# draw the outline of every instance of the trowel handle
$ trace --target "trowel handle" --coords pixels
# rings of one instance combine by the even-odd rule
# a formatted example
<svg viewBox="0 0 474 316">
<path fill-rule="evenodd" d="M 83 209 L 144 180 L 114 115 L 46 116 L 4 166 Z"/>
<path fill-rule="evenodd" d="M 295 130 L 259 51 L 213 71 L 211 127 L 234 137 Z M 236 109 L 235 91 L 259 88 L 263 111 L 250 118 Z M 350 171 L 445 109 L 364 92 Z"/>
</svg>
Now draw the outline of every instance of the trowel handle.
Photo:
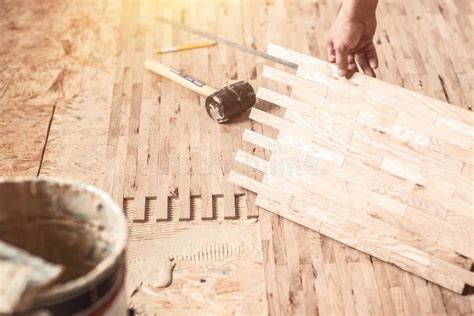
<svg viewBox="0 0 474 316">
<path fill-rule="evenodd" d="M 202 82 L 195 79 L 190 76 L 172 68 L 158 62 L 150 60 L 145 61 L 145 68 L 168 79 L 177 83 L 197 93 L 207 97 L 218 90 Z"/>
</svg>

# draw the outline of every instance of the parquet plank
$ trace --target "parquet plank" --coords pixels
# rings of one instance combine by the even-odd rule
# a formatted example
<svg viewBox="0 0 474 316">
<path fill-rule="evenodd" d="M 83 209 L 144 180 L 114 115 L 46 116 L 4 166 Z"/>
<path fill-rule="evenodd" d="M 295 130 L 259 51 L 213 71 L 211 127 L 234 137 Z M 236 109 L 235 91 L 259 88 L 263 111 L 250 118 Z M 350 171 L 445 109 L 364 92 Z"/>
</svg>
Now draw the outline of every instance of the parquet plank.
<svg viewBox="0 0 474 316">
<path fill-rule="evenodd" d="M 177 139 L 179 142 L 178 154 L 179 164 L 178 184 L 179 188 L 179 220 L 191 220 L 191 202 L 190 200 L 191 194 L 191 140 L 190 127 L 188 123 L 191 119 L 192 115 L 192 107 L 194 104 L 192 99 L 188 98 L 184 98 L 180 100 L 179 121 L 179 136 Z"/>
<path fill-rule="evenodd" d="M 145 77 L 143 64 L 141 63 L 135 66 L 141 71 L 137 71 L 135 81 L 139 82 L 141 85 L 140 101 L 141 107 L 138 131 L 137 135 L 138 141 L 136 167 L 136 173 L 135 186 L 137 187 L 134 200 L 134 212 L 133 217 L 134 221 L 143 221 L 148 218 L 149 214 L 146 214 L 146 202 L 149 184 L 147 180 L 147 162 L 149 158 L 149 140 L 151 139 L 149 130 L 154 104 L 148 100 L 150 92 L 145 90 L 149 88 L 149 84 L 146 80 L 150 80 L 149 74 Z M 145 55 L 150 53 L 148 47 L 148 52 L 146 51 L 149 44 L 147 42 L 147 38 L 142 36 L 140 46 L 140 50 L 134 53 L 137 55 L 137 62 L 144 59 Z"/>
<path fill-rule="evenodd" d="M 156 96 L 161 90 L 161 80 L 148 71 L 144 71 L 143 101 L 149 109 L 150 107 L 147 146 L 147 153 L 145 157 L 143 157 L 146 162 L 146 168 L 145 172 L 146 182 L 146 195 L 150 197 L 156 197 L 156 208 L 152 213 L 148 214 L 149 219 L 155 221 L 156 219 L 165 217 L 159 213 L 166 213 L 168 209 L 161 207 L 163 197 L 159 197 L 159 192 L 158 188 L 160 184 L 158 177 L 158 167 L 160 153 L 158 149 L 159 143 L 159 104 Z M 146 37 L 145 56 L 148 60 L 154 54 L 155 40 L 150 36 Z"/>
</svg>

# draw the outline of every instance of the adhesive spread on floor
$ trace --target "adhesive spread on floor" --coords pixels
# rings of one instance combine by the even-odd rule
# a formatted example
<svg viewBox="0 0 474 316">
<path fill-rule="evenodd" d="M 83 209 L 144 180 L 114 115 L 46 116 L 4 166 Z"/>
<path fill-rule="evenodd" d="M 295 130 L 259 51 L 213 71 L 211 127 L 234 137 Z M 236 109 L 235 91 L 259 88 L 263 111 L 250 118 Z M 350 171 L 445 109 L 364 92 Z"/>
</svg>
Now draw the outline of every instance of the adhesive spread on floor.
<svg viewBox="0 0 474 316">
<path fill-rule="evenodd" d="M 134 309 L 135 313 L 147 315 L 156 313 L 181 315 L 186 314 L 225 315 L 262 315 L 266 314 L 265 286 L 261 274 L 262 263 L 257 260 L 251 260 L 252 256 L 247 253 L 212 262 L 194 262 L 183 260 L 176 260 L 176 266 L 172 274 L 173 282 L 165 288 L 140 289 L 133 294 L 130 299 L 130 307 Z"/>
<path fill-rule="evenodd" d="M 152 223 L 135 223 L 131 224 L 129 243 L 127 255 L 130 259 L 134 260 L 149 257 L 147 256 L 166 257 L 170 257 L 197 262 L 209 262 L 230 257 L 237 256 L 246 251 L 258 257 L 261 251 L 259 247 L 258 232 L 258 228 L 255 224 L 257 220 L 249 220 L 239 222 L 235 221 L 213 222 L 194 222 L 190 223 L 180 222 L 175 223 L 171 222 L 164 224 Z"/>
<path fill-rule="evenodd" d="M 173 270 L 176 264 L 172 259 L 156 257 L 148 257 L 143 260 L 132 260 L 128 262 L 127 269 L 127 297 L 133 296 L 137 291 L 142 290 L 145 294 L 154 296 L 157 295 L 157 290 L 169 286 L 171 283 L 173 278 L 172 276 Z"/>
<path fill-rule="evenodd" d="M 255 219 L 242 221 L 167 222 L 162 223 L 150 222 L 140 222 L 130 223 L 130 237 L 127 255 L 128 269 L 127 284 L 127 294 L 130 299 L 130 305 L 137 314 L 160 313 L 176 313 L 205 312 L 209 314 L 265 314 L 266 308 L 262 253 L 259 244 L 259 227 Z"/>
</svg>

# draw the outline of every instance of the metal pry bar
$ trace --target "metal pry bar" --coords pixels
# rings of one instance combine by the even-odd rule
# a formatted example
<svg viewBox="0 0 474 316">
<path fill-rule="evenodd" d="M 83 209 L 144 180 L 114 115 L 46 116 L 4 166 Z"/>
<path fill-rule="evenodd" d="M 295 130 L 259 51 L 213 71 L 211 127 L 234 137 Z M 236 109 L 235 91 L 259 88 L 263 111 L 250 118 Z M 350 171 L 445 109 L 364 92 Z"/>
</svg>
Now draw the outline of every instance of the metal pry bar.
<svg viewBox="0 0 474 316">
<path fill-rule="evenodd" d="M 187 32 L 195 34 L 209 39 L 220 43 L 234 48 L 244 52 L 284 65 L 293 69 L 297 69 L 299 65 L 282 59 L 257 50 L 255 49 L 246 47 L 237 43 L 218 36 L 201 31 L 196 29 L 189 26 L 184 25 L 162 17 L 156 17 L 156 20 L 167 24 Z"/>
</svg>

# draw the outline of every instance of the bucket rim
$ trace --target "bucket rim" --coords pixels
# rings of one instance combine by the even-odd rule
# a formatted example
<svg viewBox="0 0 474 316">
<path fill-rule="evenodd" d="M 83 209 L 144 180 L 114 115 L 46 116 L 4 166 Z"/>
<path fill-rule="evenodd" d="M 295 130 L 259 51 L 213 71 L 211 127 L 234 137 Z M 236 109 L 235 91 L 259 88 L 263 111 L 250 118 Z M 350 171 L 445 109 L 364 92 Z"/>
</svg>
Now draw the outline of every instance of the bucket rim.
<svg viewBox="0 0 474 316">
<path fill-rule="evenodd" d="M 101 261 L 97 265 L 94 269 L 80 277 L 69 281 L 63 284 L 56 285 L 46 291 L 37 295 L 34 300 L 34 305 L 40 304 L 46 300 L 53 300 L 58 296 L 65 296 L 80 293 L 82 289 L 88 290 L 94 282 L 98 282 L 101 278 L 106 276 L 110 270 L 117 262 L 120 257 L 124 254 L 128 237 L 128 228 L 126 218 L 123 210 L 112 198 L 108 193 L 94 185 L 78 181 L 70 178 L 47 176 L 34 177 L 30 176 L 8 177 L 0 176 L 0 184 L 5 183 L 30 183 L 47 182 L 55 184 L 64 185 L 77 189 L 89 192 L 99 197 L 102 202 L 110 208 L 111 212 L 116 215 L 117 220 L 114 224 L 123 233 L 119 233 L 110 253 Z"/>
</svg>

